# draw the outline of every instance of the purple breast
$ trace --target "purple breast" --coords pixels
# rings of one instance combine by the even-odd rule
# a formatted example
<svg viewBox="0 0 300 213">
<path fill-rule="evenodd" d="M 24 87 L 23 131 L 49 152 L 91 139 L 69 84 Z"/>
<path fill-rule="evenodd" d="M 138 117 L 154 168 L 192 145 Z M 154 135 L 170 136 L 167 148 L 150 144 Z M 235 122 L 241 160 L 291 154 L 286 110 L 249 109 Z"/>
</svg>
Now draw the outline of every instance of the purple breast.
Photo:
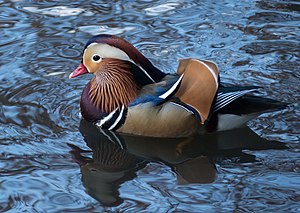
<svg viewBox="0 0 300 213">
<path fill-rule="evenodd" d="M 109 114 L 109 113 L 104 112 L 92 102 L 92 101 L 89 94 L 90 88 L 90 81 L 85 87 L 83 90 L 80 103 L 81 113 L 84 119 L 90 122 L 94 122 L 101 119 L 102 118 Z"/>
</svg>

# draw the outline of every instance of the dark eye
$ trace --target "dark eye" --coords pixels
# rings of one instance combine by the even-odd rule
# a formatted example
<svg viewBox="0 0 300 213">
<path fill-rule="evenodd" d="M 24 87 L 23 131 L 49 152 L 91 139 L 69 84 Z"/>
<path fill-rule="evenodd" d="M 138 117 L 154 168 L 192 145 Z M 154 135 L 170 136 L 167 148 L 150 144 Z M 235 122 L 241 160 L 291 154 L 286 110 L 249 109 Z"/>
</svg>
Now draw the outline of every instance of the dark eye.
<svg viewBox="0 0 300 213">
<path fill-rule="evenodd" d="M 99 62 L 101 58 L 100 56 L 95 54 L 96 55 L 93 55 L 92 59 L 94 60 L 92 61 Z"/>
</svg>

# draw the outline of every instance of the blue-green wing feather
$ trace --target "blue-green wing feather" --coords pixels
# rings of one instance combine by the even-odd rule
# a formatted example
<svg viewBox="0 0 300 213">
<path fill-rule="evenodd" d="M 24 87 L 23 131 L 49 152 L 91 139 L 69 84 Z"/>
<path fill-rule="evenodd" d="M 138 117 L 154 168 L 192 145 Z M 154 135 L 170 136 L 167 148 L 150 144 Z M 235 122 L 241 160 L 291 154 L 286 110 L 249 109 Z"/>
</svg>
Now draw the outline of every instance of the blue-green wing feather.
<svg viewBox="0 0 300 213">
<path fill-rule="evenodd" d="M 175 75 L 167 75 L 167 76 L 163 78 L 160 82 L 147 85 L 142 88 L 138 97 L 131 102 L 129 106 L 129 107 L 144 103 L 151 102 L 155 105 L 158 105 L 170 99 L 180 86 L 181 76 Z"/>
</svg>

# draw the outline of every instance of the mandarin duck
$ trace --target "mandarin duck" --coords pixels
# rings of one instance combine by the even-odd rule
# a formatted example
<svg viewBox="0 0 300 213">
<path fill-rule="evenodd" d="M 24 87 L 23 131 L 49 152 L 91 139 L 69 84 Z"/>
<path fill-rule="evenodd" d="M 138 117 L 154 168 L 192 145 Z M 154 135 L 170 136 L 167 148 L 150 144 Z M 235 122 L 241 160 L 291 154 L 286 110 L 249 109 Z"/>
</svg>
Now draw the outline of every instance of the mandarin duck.
<svg viewBox="0 0 300 213">
<path fill-rule="evenodd" d="M 260 88 L 254 86 L 242 87 L 225 87 L 220 84 L 219 73 L 217 65 L 209 60 L 186 59 L 180 60 L 176 74 L 166 74 L 153 65 L 146 57 L 131 44 L 122 38 L 114 35 L 101 34 L 93 37 L 88 41 L 84 48 L 82 62 L 68 77 L 73 78 L 88 73 L 95 75 L 84 88 L 81 96 L 80 105 L 82 117 L 100 128 L 127 134 L 156 137 L 186 137 L 192 135 L 215 131 L 222 131 L 245 126 L 246 122 L 263 112 L 276 109 L 283 109 L 286 105 L 278 101 L 248 94 Z"/>
</svg>

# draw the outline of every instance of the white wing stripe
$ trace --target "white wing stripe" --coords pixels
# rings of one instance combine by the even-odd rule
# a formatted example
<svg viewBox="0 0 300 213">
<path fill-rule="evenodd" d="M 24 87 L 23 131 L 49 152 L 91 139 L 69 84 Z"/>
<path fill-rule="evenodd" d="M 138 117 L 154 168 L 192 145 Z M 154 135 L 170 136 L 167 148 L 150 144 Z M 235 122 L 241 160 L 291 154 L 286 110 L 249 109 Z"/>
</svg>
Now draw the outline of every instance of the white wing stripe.
<svg viewBox="0 0 300 213">
<path fill-rule="evenodd" d="M 248 93 L 257 90 L 255 89 L 251 89 L 249 90 L 239 91 L 237 92 L 221 93 L 218 94 L 216 102 L 214 109 L 214 111 L 216 111 L 222 108 L 233 101 L 242 96 Z"/>
<path fill-rule="evenodd" d="M 222 102 L 223 103 L 221 103 L 217 106 L 216 107 L 217 109 L 221 108 L 225 106 L 229 103 L 238 98 L 242 96 L 243 95 L 237 94 L 235 95 L 234 95 L 230 97 L 225 99 L 225 101 L 223 98 Z"/>
<path fill-rule="evenodd" d="M 165 99 L 175 91 L 180 83 L 184 75 L 184 72 L 180 77 L 173 85 L 171 88 L 161 95 L 160 94 L 159 98 Z"/>
<path fill-rule="evenodd" d="M 216 84 L 216 88 L 218 88 L 218 77 L 212 68 L 202 61 L 198 61 L 205 66 L 210 72 L 214 79 Z"/>
<path fill-rule="evenodd" d="M 225 94 L 219 95 L 218 93 L 218 100 L 217 101 L 221 100 L 222 101 L 223 99 L 227 99 L 226 98 L 231 96 L 233 94 Z"/>
<path fill-rule="evenodd" d="M 216 106 L 220 105 L 227 101 L 227 99 L 231 99 L 232 97 L 236 97 L 242 94 L 241 92 L 237 92 L 235 93 L 228 93 L 221 96 L 218 96 Z"/>
</svg>

